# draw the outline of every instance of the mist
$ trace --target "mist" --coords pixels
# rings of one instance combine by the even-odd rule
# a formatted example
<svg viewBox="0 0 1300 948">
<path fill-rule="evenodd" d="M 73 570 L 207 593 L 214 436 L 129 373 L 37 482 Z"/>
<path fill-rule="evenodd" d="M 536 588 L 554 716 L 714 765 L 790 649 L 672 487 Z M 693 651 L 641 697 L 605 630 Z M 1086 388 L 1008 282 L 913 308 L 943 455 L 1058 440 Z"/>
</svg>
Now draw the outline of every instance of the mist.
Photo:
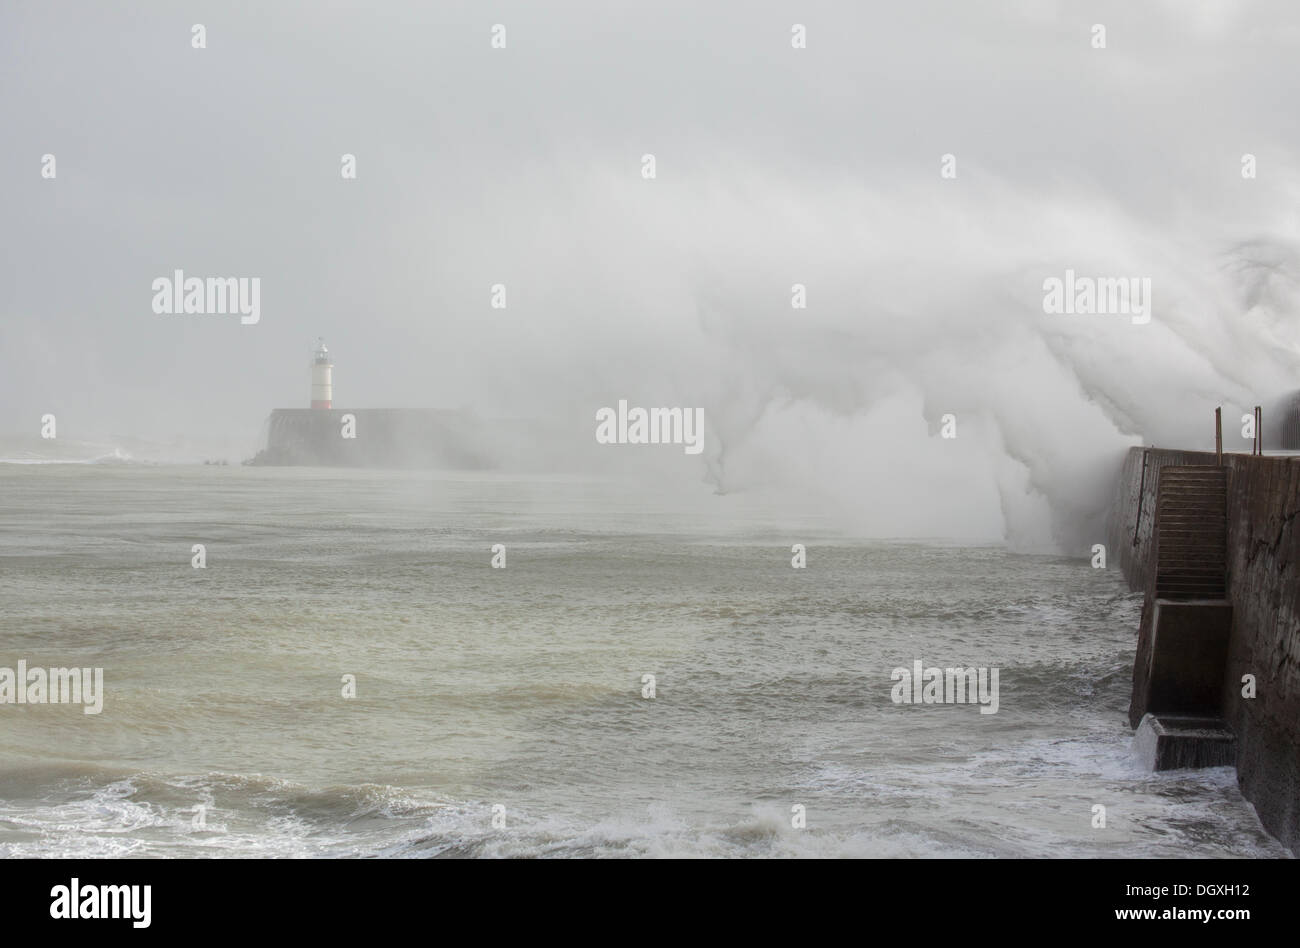
<svg viewBox="0 0 1300 948">
<path fill-rule="evenodd" d="M 767 489 L 812 495 L 850 531 L 867 536 L 977 536 L 1081 555 L 1100 535 L 1110 478 L 1127 445 L 1213 447 L 1213 408 L 1223 406 L 1227 449 L 1245 449 L 1234 420 L 1300 387 L 1300 154 L 1294 121 L 1300 34 L 1282 3 L 999 3 L 878 5 L 668 2 L 631 7 L 596 4 L 141 4 L 126 12 L 67 3 L 9 4 L 0 12 L 3 228 L 0 316 L 0 436 L 36 444 L 42 415 L 57 414 L 60 441 L 118 447 L 134 458 L 172 461 L 252 456 L 271 408 L 307 406 L 309 348 L 322 335 L 334 353 L 336 405 L 454 409 L 526 422 L 531 434 L 518 466 L 644 480 L 718 498 Z M 594 443 L 595 411 L 618 403 L 704 407 L 705 451 L 601 449 Z M 261 278 L 261 319 L 253 326 L 227 315 L 155 315 L 150 283 L 178 268 L 195 275 Z M 1065 273 L 1151 278 L 1150 323 L 1109 315 L 1045 315 L 1042 282 Z M 791 49 L 792 23 L 807 24 L 808 48 Z M 207 49 L 190 47 L 191 24 L 206 25 Z M 339 177 L 343 154 L 356 155 L 357 179 Z M 1089 29 L 1105 23 L 1108 47 L 1092 49 Z M 491 49 L 490 29 L 505 24 L 508 47 Z M 57 178 L 40 177 L 43 154 L 57 156 Z M 1242 155 L 1257 156 L 1258 177 L 1242 178 Z M 492 285 L 506 286 L 507 307 L 490 307 Z M 791 307 L 793 285 L 806 287 L 807 308 Z M 941 157 L 951 154 L 957 177 L 941 178 Z M 945 414 L 955 417 L 956 438 L 940 437 Z M 642 177 L 644 154 L 655 155 L 656 178 Z"/>
</svg>

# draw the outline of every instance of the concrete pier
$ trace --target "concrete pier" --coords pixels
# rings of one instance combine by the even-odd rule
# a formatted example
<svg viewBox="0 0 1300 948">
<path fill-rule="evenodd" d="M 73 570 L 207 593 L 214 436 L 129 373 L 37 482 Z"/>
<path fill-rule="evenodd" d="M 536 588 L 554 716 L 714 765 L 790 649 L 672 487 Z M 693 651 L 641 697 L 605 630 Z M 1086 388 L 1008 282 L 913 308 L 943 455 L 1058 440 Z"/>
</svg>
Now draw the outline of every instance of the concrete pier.
<svg viewBox="0 0 1300 948">
<path fill-rule="evenodd" d="M 1108 526 L 1108 542 L 1131 587 L 1146 594 L 1137 645 L 1129 723 L 1144 731 L 1140 745 L 1154 748 L 1148 755 L 1153 766 L 1201 766 L 1230 753 L 1243 795 L 1254 805 L 1265 828 L 1300 856 L 1300 524 L 1300 458 L 1224 454 L 1221 489 L 1210 484 L 1209 468 L 1219 468 L 1215 454 L 1135 447 L 1125 459 Z M 1231 753 L 1218 728 L 1232 734 Z M 1195 725 L 1176 715 L 1193 715 Z"/>
</svg>

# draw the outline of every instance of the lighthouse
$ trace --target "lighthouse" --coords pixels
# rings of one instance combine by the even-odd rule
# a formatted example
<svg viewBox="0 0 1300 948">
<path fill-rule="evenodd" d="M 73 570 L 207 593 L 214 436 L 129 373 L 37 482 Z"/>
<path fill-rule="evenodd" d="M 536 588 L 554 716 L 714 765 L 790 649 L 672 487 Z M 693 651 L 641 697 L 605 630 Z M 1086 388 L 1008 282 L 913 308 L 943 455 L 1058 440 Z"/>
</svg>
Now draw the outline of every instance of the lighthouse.
<svg viewBox="0 0 1300 948">
<path fill-rule="evenodd" d="M 332 405 L 332 373 L 333 365 L 322 337 L 318 339 L 314 352 L 311 370 L 311 409 L 330 409 Z"/>
</svg>

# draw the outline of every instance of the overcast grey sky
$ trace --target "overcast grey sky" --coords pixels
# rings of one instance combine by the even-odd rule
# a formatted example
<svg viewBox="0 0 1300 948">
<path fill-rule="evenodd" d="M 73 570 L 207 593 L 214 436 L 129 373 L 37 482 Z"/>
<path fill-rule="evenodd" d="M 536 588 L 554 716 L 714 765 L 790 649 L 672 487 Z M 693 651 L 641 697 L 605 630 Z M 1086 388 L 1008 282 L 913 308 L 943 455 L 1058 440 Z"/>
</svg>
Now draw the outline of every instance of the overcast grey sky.
<svg viewBox="0 0 1300 948">
<path fill-rule="evenodd" d="M 34 434 L 45 411 L 58 413 L 61 437 L 254 441 L 270 408 L 306 406 L 308 351 L 321 334 L 336 355 L 335 401 L 345 407 L 469 407 L 489 416 L 531 416 L 565 431 L 592 429 L 594 409 L 617 402 L 703 405 L 735 485 L 782 477 L 847 497 L 866 484 L 919 483 L 916 518 L 952 463 L 978 461 L 980 488 L 1011 521 L 1018 503 L 1087 508 L 1095 459 L 1137 438 L 1183 444 L 1211 433 L 1204 414 L 1223 402 L 1229 413 L 1300 386 L 1296 280 L 1300 226 L 1300 10 L 1294 2 L 678 2 L 79 3 L 7 1 L 0 9 L 0 286 L 0 433 Z M 1065 271 L 1153 278 L 1152 323 L 1044 316 L 1042 280 Z M 261 323 L 244 327 L 235 316 L 156 316 L 150 282 L 179 268 L 194 276 L 260 277 Z M 956 446 L 933 437 L 941 413 L 956 412 L 964 428 Z M 507 285 L 508 309 L 489 308 L 491 284 Z M 790 309 L 791 284 L 808 286 L 808 309 Z M 341 179 L 342 154 L 356 154 L 357 180 Z M 956 155 L 957 178 L 940 178 L 941 155 Z M 1242 154 L 1256 155 L 1258 178 L 1242 179 Z M 807 26 L 807 49 L 791 48 L 794 23 Z M 1092 48 L 1092 24 L 1106 25 L 1106 49 Z M 56 155 L 57 178 L 40 177 L 45 153 Z M 191 48 L 194 23 L 206 26 L 206 49 Z M 644 153 L 656 156 L 656 179 L 641 177 Z M 506 26 L 506 49 L 489 45 L 496 23 Z M 888 474 L 878 470 L 881 446 L 896 454 Z M 937 525 L 973 503 L 957 496 Z"/>
</svg>

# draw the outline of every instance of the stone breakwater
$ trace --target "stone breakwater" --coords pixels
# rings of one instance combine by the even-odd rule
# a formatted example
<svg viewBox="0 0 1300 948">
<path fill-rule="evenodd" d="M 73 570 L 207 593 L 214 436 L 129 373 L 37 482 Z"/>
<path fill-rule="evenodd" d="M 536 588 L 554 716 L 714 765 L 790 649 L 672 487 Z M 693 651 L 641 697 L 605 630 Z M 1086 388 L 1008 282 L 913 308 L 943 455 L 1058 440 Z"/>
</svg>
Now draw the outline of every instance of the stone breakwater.
<svg viewBox="0 0 1300 948">
<path fill-rule="evenodd" d="M 391 409 L 275 409 L 268 422 L 265 446 L 249 464 L 275 466 L 318 466 L 414 468 L 482 469 L 494 466 L 493 451 L 484 443 L 482 423 L 465 413 Z"/>
</svg>

